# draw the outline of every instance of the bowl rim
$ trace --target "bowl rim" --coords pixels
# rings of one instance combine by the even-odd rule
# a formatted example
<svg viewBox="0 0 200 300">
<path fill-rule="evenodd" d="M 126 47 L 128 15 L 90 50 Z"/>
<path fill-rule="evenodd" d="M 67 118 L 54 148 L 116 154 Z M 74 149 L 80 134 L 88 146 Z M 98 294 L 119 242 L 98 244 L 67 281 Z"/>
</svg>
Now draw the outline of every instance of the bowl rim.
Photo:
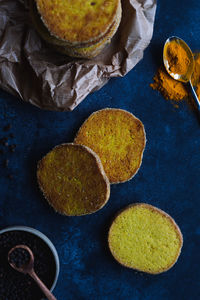
<svg viewBox="0 0 200 300">
<path fill-rule="evenodd" d="M 51 251 L 54 257 L 56 268 L 55 273 L 55 277 L 52 285 L 50 291 L 52 292 L 54 289 L 57 283 L 59 274 L 60 272 L 60 263 L 57 251 L 55 247 L 49 238 L 44 234 L 38 230 L 34 228 L 26 226 L 9 226 L 5 228 L 0 230 L 0 235 L 6 232 L 13 231 L 23 231 L 32 233 L 32 234 L 37 236 L 43 240 L 47 245 Z"/>
</svg>

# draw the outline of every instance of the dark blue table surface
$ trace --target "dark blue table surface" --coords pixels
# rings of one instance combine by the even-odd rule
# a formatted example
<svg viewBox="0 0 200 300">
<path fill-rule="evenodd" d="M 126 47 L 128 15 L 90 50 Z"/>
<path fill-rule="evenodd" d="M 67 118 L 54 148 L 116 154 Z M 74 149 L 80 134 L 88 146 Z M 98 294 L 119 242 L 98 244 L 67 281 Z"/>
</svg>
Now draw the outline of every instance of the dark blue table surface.
<svg viewBox="0 0 200 300">
<path fill-rule="evenodd" d="M 8 124 L 13 125 L 8 133 L 13 133 L 15 137 L 9 137 L 8 143 L 17 145 L 15 153 L 7 151 L 0 155 L 0 187 L 1 191 L 0 212 L 0 226 L 21 225 L 31 226 L 45 233 L 54 243 L 58 251 L 61 264 L 61 270 L 58 283 L 55 290 L 55 294 L 59 300 L 89 299 L 94 300 L 111 300 L 115 299 L 132 300 L 181 300 L 200 299 L 200 186 L 200 125 L 194 113 L 184 101 L 177 110 L 170 101 L 164 100 L 160 94 L 149 87 L 153 76 L 162 59 L 162 49 L 164 41 L 168 36 L 177 35 L 184 39 L 191 47 L 193 51 L 200 51 L 200 2 L 195 0 L 162 0 L 158 4 L 153 38 L 150 45 L 145 52 L 143 60 L 125 77 L 113 79 L 99 91 L 89 96 L 72 112 L 66 113 L 42 111 L 11 96 L 4 91 L 0 91 L 0 138 L 10 135 L 2 129 Z M 38 189 L 36 179 L 36 165 L 38 160 L 54 146 L 60 143 L 73 141 L 74 136 L 81 124 L 92 112 L 106 107 L 115 107 L 125 109 L 131 112 L 141 119 L 145 125 L 147 136 L 147 143 L 142 165 L 140 170 L 133 180 L 123 184 L 111 186 L 111 198 L 104 208 L 95 214 L 81 217 L 65 217 L 55 213 L 48 205 Z M 146 202 L 156 206 L 168 212 L 178 223 L 183 233 L 184 243 L 181 255 L 176 265 L 168 272 L 154 276 L 136 273 L 117 264 L 108 251 L 107 242 L 107 234 L 110 222 L 117 211 L 133 202 Z M 8 168 L 2 167 L 8 158 Z M 15 176 L 12 180 L 8 178 L 9 174 Z M 0 149 L 5 149 L 4 145 Z"/>
</svg>

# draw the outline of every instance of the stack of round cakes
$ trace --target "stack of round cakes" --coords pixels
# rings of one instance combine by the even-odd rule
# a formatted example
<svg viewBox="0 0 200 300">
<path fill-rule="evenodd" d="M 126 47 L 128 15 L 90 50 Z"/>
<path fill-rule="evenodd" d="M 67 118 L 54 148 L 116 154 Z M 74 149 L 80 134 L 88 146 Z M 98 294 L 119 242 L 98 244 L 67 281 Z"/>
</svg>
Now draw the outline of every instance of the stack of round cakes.
<svg viewBox="0 0 200 300">
<path fill-rule="evenodd" d="M 44 0 L 30 0 L 30 14 L 34 26 L 42 38 L 60 52 L 73 57 L 92 58 L 98 55 L 113 36 L 116 32 L 120 23 L 121 17 L 121 0 L 67 0 L 63 1 L 51 0 L 48 1 Z"/>
</svg>

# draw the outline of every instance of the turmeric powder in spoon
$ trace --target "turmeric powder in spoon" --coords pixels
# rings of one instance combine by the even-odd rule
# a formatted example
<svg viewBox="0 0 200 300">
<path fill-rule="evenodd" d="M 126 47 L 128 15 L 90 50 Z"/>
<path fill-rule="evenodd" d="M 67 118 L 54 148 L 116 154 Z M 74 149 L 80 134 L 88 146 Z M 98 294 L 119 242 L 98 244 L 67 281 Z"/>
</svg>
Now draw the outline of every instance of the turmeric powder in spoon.
<svg viewBox="0 0 200 300">
<path fill-rule="evenodd" d="M 164 54 L 166 59 L 167 59 L 169 66 L 169 71 L 175 74 L 184 75 L 188 72 L 188 69 L 191 62 L 190 57 L 189 59 L 188 54 L 181 44 L 179 43 L 175 40 L 169 42 L 166 48 L 165 54 Z"/>
<path fill-rule="evenodd" d="M 163 51 L 163 60 L 166 70 L 172 78 L 176 80 L 184 83 L 187 84 L 191 91 L 191 95 L 193 96 L 199 116 L 200 118 L 200 102 L 197 94 L 193 86 L 193 81 L 192 76 L 195 70 L 195 63 L 194 56 L 189 46 L 181 39 L 177 37 L 173 36 L 166 40 Z M 151 85 L 154 88 L 156 88 L 155 84 L 156 80 L 155 83 Z"/>
<path fill-rule="evenodd" d="M 168 38 L 165 43 L 163 51 L 163 61 L 166 69 L 170 76 L 174 78 L 176 80 L 186 83 L 190 81 L 194 70 L 194 57 L 192 52 L 188 45 L 181 39 L 173 36 L 173 37 Z"/>
</svg>

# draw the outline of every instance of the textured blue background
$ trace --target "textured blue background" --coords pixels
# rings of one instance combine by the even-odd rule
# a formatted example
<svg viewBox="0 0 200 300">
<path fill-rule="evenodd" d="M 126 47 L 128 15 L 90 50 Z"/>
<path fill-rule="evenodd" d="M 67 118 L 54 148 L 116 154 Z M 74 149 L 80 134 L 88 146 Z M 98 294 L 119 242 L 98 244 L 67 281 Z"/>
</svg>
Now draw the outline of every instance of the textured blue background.
<svg viewBox="0 0 200 300">
<path fill-rule="evenodd" d="M 17 143 L 16 153 L 7 152 L 0 155 L 0 186 L 1 190 L 0 213 L 0 226 L 25 225 L 37 228 L 46 234 L 54 243 L 59 253 L 61 264 L 61 271 L 55 294 L 59 300 L 83 299 L 108 300 L 114 299 L 137 300 L 179 300 L 200 299 L 200 198 L 200 125 L 195 115 L 186 103 L 182 103 L 179 109 L 175 109 L 169 101 L 165 101 L 160 94 L 149 87 L 153 76 L 162 59 L 162 49 L 164 41 L 168 36 L 175 35 L 179 36 L 189 43 L 193 51 L 200 51 L 200 2 L 196 0 L 162 0 L 158 4 L 154 34 L 151 44 L 145 52 L 144 59 L 124 78 L 115 78 L 99 91 L 91 95 L 73 112 L 60 113 L 43 111 L 24 103 L 0 90 L 0 138 L 8 135 L 1 129 L 9 123 L 13 125 L 10 131 L 14 133 L 15 137 L 9 139 L 9 144 Z M 142 120 L 145 126 L 148 139 L 142 166 L 135 178 L 129 182 L 111 187 L 111 197 L 108 203 L 101 211 L 89 216 L 68 218 L 56 214 L 47 204 L 38 190 L 35 174 L 37 161 L 54 146 L 63 142 L 71 142 L 76 132 L 84 120 L 93 112 L 104 107 L 116 107 L 128 110 L 133 113 Z M 182 253 L 176 265 L 166 273 L 154 276 L 136 273 L 117 264 L 108 250 L 106 237 L 109 225 L 112 218 L 118 210 L 133 202 L 147 202 L 164 210 L 174 217 L 183 232 L 184 242 Z M 4 159 L 9 159 L 8 169 L 3 167 Z M 7 178 L 10 173 L 14 175 L 13 181 Z M 6 148 L 1 145 L 0 149 Z"/>
</svg>

